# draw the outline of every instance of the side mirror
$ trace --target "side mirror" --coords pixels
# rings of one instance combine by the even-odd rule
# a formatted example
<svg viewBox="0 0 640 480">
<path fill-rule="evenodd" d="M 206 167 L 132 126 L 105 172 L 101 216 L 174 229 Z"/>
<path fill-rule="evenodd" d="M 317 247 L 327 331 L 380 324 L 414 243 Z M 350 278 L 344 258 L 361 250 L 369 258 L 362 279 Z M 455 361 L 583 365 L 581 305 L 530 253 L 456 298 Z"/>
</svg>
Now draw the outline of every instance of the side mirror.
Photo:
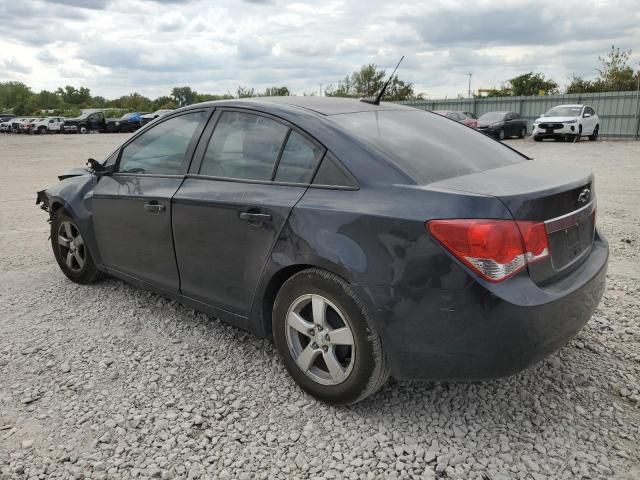
<svg viewBox="0 0 640 480">
<path fill-rule="evenodd" d="M 106 166 L 102 164 L 93 158 L 89 158 L 87 161 L 87 165 L 92 171 L 96 176 L 105 176 L 110 175 L 113 171 L 113 166 L 111 165 Z"/>
<path fill-rule="evenodd" d="M 583 116 L 583 118 L 587 118 L 591 117 L 591 114 L 589 113 L 585 113 Z"/>
</svg>

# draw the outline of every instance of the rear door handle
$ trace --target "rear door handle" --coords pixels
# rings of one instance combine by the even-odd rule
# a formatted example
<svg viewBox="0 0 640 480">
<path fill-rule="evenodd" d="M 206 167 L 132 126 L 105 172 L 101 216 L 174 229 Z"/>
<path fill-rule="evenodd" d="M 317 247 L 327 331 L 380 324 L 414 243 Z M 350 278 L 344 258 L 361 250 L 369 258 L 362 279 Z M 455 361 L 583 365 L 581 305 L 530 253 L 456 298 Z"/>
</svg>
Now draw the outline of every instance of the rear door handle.
<svg viewBox="0 0 640 480">
<path fill-rule="evenodd" d="M 271 221 L 272 217 L 270 214 L 260 213 L 246 212 L 242 212 L 239 214 L 239 218 L 246 221 L 250 223 L 256 224 L 261 223 L 267 221 Z"/>
<path fill-rule="evenodd" d="M 151 201 L 151 202 L 144 205 L 145 210 L 149 211 L 151 214 L 156 215 L 166 210 L 166 206 L 162 205 L 155 201 Z"/>
</svg>

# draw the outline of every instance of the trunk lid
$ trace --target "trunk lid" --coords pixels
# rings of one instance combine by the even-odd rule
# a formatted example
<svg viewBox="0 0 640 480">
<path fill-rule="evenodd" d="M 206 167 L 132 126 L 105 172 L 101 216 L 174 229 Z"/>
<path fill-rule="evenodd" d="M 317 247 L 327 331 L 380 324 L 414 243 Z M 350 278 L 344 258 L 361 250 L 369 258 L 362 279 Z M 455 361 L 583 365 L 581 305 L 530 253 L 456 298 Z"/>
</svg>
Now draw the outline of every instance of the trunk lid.
<svg viewBox="0 0 640 480">
<path fill-rule="evenodd" d="M 528 265 L 530 276 L 538 284 L 548 283 L 567 274 L 582 262 L 591 250 L 594 238 L 595 226 L 595 196 L 593 186 L 593 176 L 590 170 L 539 161 L 527 161 L 516 164 L 472 174 L 453 178 L 430 184 L 431 188 L 461 191 L 494 196 L 501 200 L 516 220 L 525 220 L 545 222 L 551 255 L 547 259 Z"/>
</svg>

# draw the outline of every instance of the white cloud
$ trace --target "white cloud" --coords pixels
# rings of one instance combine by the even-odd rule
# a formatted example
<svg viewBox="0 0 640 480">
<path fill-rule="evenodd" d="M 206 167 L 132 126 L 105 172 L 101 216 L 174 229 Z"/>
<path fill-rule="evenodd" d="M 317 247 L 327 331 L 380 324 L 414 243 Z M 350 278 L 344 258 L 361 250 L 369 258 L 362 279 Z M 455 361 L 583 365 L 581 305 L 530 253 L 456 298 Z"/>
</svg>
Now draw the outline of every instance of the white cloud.
<svg viewBox="0 0 640 480">
<path fill-rule="evenodd" d="M 598 56 L 606 53 L 611 44 L 634 51 L 634 64 L 640 59 L 640 13 L 635 0 L 567 0 L 549 5 L 532 0 L 524 0 L 513 4 L 496 0 L 424 1 L 340 0 L 313 1 L 257 0 L 222 0 L 214 4 L 206 0 L 24 0 L 0 3 L 0 79 L 21 79 L 37 89 L 53 89 L 69 83 L 87 85 L 96 95 L 117 96 L 134 91 L 151 96 L 165 94 L 175 85 L 189 85 L 201 92 L 232 92 L 239 84 L 260 90 L 272 85 L 286 85 L 295 92 L 317 91 L 318 85 L 335 83 L 361 65 L 372 62 L 391 70 L 402 54 L 406 58 L 398 74 L 430 97 L 451 96 L 466 92 L 468 73 L 473 72 L 473 87 L 492 87 L 520 73 L 540 70 L 563 85 L 573 73 L 589 77 L 594 75 Z"/>
</svg>

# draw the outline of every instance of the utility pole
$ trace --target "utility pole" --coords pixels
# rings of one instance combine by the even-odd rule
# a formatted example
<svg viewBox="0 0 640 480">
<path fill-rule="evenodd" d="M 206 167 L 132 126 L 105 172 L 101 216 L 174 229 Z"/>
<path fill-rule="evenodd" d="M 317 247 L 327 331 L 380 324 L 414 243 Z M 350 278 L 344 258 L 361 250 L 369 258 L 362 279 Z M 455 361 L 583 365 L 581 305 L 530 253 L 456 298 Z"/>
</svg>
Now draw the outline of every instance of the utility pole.
<svg viewBox="0 0 640 480">
<path fill-rule="evenodd" d="M 468 81 L 468 98 L 471 98 L 471 81 L 472 73 L 468 73 L 469 80 Z"/>
<path fill-rule="evenodd" d="M 319 86 L 319 96 L 322 96 L 322 83 L 320 83 Z"/>
</svg>

